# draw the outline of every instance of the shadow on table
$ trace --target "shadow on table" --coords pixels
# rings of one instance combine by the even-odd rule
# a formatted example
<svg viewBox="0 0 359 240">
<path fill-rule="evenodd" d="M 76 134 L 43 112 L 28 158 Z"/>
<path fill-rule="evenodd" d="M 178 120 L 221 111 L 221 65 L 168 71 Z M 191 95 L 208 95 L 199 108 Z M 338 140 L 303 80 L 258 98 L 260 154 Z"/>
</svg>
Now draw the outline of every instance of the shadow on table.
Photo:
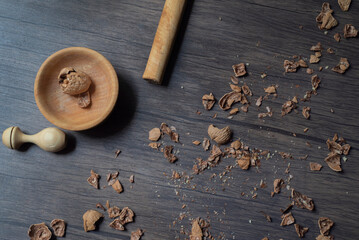
<svg viewBox="0 0 359 240">
<path fill-rule="evenodd" d="M 136 110 L 137 104 L 137 100 L 135 95 L 134 90 L 126 80 L 126 79 L 122 77 L 118 72 L 117 74 L 119 81 L 119 91 L 118 98 L 116 102 L 115 106 L 109 117 L 105 120 L 99 125 L 91 129 L 80 132 L 90 136 L 104 138 L 102 137 L 107 137 L 119 132 L 127 126 L 131 121 L 133 117 Z"/>
</svg>

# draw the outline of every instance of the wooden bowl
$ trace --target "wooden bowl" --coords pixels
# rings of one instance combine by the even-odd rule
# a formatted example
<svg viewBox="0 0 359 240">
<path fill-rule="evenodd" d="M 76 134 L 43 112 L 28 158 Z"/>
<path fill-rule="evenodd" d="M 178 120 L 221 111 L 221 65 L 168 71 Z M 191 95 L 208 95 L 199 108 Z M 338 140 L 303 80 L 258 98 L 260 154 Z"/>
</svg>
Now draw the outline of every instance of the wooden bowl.
<svg viewBox="0 0 359 240">
<path fill-rule="evenodd" d="M 64 129 L 76 131 L 85 130 L 94 127 L 103 121 L 112 111 L 116 103 L 118 95 L 118 80 L 116 72 L 110 62 L 101 54 L 91 49 L 80 47 L 70 47 L 59 51 L 47 58 L 40 68 L 37 74 L 34 87 L 34 93 L 36 102 L 39 109 L 48 121 L 57 126 Z M 72 67 L 77 70 L 84 72 L 91 77 L 92 83 L 89 89 L 91 96 L 91 105 L 85 109 L 78 106 L 76 97 L 63 93 L 57 79 L 59 72 L 63 67 Z"/>
</svg>

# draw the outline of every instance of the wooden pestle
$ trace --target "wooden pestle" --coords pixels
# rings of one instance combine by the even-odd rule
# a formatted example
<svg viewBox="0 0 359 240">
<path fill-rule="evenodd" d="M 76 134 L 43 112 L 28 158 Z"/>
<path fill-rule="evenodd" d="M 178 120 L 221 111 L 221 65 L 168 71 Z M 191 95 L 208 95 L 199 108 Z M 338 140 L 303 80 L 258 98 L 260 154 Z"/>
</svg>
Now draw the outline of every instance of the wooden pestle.
<svg viewBox="0 0 359 240">
<path fill-rule="evenodd" d="M 36 134 L 32 135 L 27 135 L 22 132 L 19 127 L 9 127 L 3 132 L 2 139 L 4 145 L 11 149 L 19 149 L 22 144 L 26 142 L 30 142 L 35 144 L 44 150 L 50 152 L 57 152 L 63 149 L 66 145 L 66 136 L 64 132 L 56 128 L 46 128 Z"/>
<path fill-rule="evenodd" d="M 166 67 L 168 62 L 175 39 L 177 31 L 182 15 L 185 6 L 186 0 L 166 0 L 159 23 L 152 47 L 143 77 L 143 79 L 146 79 L 153 83 L 157 84 L 161 84 Z"/>
</svg>

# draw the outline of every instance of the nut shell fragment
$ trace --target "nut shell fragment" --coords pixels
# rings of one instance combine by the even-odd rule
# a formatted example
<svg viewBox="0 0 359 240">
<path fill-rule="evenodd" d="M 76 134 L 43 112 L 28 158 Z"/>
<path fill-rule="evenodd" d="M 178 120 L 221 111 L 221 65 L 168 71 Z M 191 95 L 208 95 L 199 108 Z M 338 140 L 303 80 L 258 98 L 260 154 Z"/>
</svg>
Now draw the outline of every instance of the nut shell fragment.
<svg viewBox="0 0 359 240">
<path fill-rule="evenodd" d="M 302 226 L 298 224 L 294 224 L 296 232 L 300 238 L 304 238 L 305 233 L 307 233 L 309 229 L 310 228 L 302 227 Z"/>
<path fill-rule="evenodd" d="M 346 24 L 344 27 L 344 38 L 356 37 L 358 33 L 358 31 L 354 26 L 350 24 Z"/>
<path fill-rule="evenodd" d="M 236 77 L 244 76 L 246 74 L 246 70 L 245 65 L 244 63 L 239 63 L 241 64 L 237 64 L 232 66 L 234 73 Z"/>
<path fill-rule="evenodd" d="M 348 58 L 340 58 L 340 61 L 337 66 L 333 67 L 332 70 L 333 71 L 341 74 L 345 73 L 345 72 L 349 67 L 350 65 L 347 59 Z"/>
<path fill-rule="evenodd" d="M 202 240 L 203 235 L 202 230 L 199 224 L 199 220 L 198 219 L 194 219 L 192 223 L 192 227 L 190 236 L 190 240 Z"/>
<path fill-rule="evenodd" d="M 224 128 L 220 129 L 211 124 L 208 128 L 208 134 L 212 140 L 216 141 L 219 145 L 227 144 L 226 143 L 231 139 L 232 133 L 232 132 L 229 126 L 227 126 Z"/>
<path fill-rule="evenodd" d="M 91 231 L 96 229 L 96 223 L 99 219 L 104 217 L 105 216 L 101 213 L 97 211 L 93 210 L 89 210 L 84 213 L 83 218 L 84 228 L 85 232 Z"/>
<path fill-rule="evenodd" d="M 149 140 L 154 141 L 158 141 L 160 139 L 161 135 L 161 130 L 158 128 L 154 128 L 150 130 L 149 133 Z"/>
<path fill-rule="evenodd" d="M 144 231 L 143 233 L 143 230 L 138 228 L 136 231 L 131 232 L 131 236 L 130 240 L 140 240 L 142 235 L 143 235 Z"/>
<path fill-rule="evenodd" d="M 29 227 L 28 234 L 31 240 L 50 240 L 52 236 L 52 234 L 48 227 L 44 224 L 46 223 L 41 223 L 39 224 L 34 224 Z"/>
<path fill-rule="evenodd" d="M 112 184 L 112 188 L 118 193 L 119 193 L 123 192 L 123 188 L 122 185 L 118 179 L 116 179 L 116 181 Z"/>
<path fill-rule="evenodd" d="M 332 170 L 335 171 L 339 172 L 342 171 L 340 159 L 340 155 L 334 152 L 330 152 L 326 158 L 325 157 L 325 161 Z"/>
<path fill-rule="evenodd" d="M 320 233 L 325 236 L 328 236 L 330 232 L 331 227 L 334 225 L 334 222 L 330 219 L 326 217 L 320 217 L 318 221 L 318 225 L 320 230 Z"/>
<path fill-rule="evenodd" d="M 87 179 L 88 183 L 94 187 L 94 188 L 99 189 L 99 181 L 100 175 L 99 175 L 92 170 L 91 171 L 91 176 Z"/>
<path fill-rule="evenodd" d="M 338 3 L 340 7 L 342 10 L 343 11 L 348 11 L 349 8 L 351 3 L 351 0 L 338 0 Z"/>
<path fill-rule="evenodd" d="M 91 99 L 90 92 L 88 91 L 85 92 L 78 95 L 77 96 L 77 101 L 78 105 L 82 108 L 86 108 L 86 107 L 90 106 L 91 102 Z"/>
<path fill-rule="evenodd" d="M 58 237 L 63 237 L 65 234 L 66 224 L 64 220 L 60 219 L 56 219 L 52 220 L 50 225 L 52 228 L 54 232 L 54 235 Z"/>
<path fill-rule="evenodd" d="M 241 93 L 235 91 L 231 91 L 233 92 L 227 93 L 219 100 L 219 105 L 222 110 L 226 110 L 230 109 L 233 104 L 241 101 L 243 97 Z"/>
<path fill-rule="evenodd" d="M 282 226 L 287 226 L 292 224 L 296 221 L 295 220 L 291 212 L 288 213 L 281 216 L 282 220 L 281 224 L 279 225 Z"/>
<path fill-rule="evenodd" d="M 207 94 L 203 95 L 202 99 L 202 103 L 205 109 L 207 110 L 211 110 L 213 107 L 216 101 L 214 96 L 211 92 L 210 94 Z"/>
<path fill-rule="evenodd" d="M 250 164 L 250 156 L 248 155 L 244 155 L 246 156 L 242 156 L 239 160 L 238 158 L 237 163 L 241 169 L 246 170 L 249 168 Z"/>
<path fill-rule="evenodd" d="M 320 171 L 322 167 L 322 165 L 317 163 L 311 162 L 310 163 L 310 170 L 313 171 Z"/>
<path fill-rule="evenodd" d="M 333 11 L 330 7 L 330 5 L 328 2 L 324 2 L 322 6 L 322 10 L 320 14 L 316 17 L 316 22 L 319 23 L 319 28 L 322 29 L 326 29 L 328 30 L 334 27 L 338 24 L 337 20 L 332 16 Z"/>
<path fill-rule="evenodd" d="M 309 210 L 312 211 L 314 210 L 314 204 L 313 200 L 305 195 L 304 195 L 299 192 L 292 189 L 291 196 L 291 197 L 295 203 L 296 206 L 300 208 L 304 209 L 304 208 Z"/>
</svg>

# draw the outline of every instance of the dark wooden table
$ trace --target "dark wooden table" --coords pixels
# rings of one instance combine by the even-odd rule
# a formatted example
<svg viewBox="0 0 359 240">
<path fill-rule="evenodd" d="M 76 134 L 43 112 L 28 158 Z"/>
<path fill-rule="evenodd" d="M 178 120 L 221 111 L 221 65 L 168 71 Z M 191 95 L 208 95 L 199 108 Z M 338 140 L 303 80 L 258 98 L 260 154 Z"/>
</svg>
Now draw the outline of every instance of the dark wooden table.
<svg viewBox="0 0 359 240">
<path fill-rule="evenodd" d="M 261 239 L 267 235 L 270 239 L 298 239 L 293 226 L 280 227 L 280 209 L 288 204 L 290 191 L 283 189 L 281 194 L 270 197 L 273 179 L 293 177 L 289 186 L 313 198 L 316 207 L 314 212 L 296 208 L 292 211 L 297 223 L 309 227 L 306 239 L 314 239 L 320 233 L 316 222 L 320 216 L 330 217 L 335 223 L 332 233 L 336 239 L 358 239 L 359 168 L 358 163 L 359 125 L 359 82 L 359 56 L 358 39 L 343 39 L 338 44 L 332 37 L 337 32 L 342 32 L 344 24 L 350 23 L 359 28 L 359 4 L 354 0 L 348 12 L 342 12 L 336 1 L 330 1 L 340 25 L 326 32 L 317 28 L 315 19 L 323 4 L 318 1 L 267 1 L 263 0 L 243 1 L 221 1 L 199 0 L 189 2 L 163 86 L 152 85 L 141 79 L 163 6 L 164 0 L 78 1 L 20 1 L 0 0 L 0 130 L 4 130 L 10 126 L 18 126 L 26 132 L 32 134 L 52 125 L 42 116 L 34 100 L 33 85 L 37 71 L 44 60 L 54 52 L 70 46 L 82 46 L 96 50 L 108 58 L 118 73 L 120 89 L 118 102 L 110 118 L 96 128 L 81 132 L 66 131 L 69 137 L 69 148 L 58 154 L 45 152 L 35 146 L 27 145 L 17 152 L 0 146 L 0 239 L 27 239 L 27 230 L 31 224 L 44 222 L 48 225 L 53 218 L 62 218 L 68 223 L 66 239 L 129 239 L 130 232 L 140 227 L 146 231 L 143 239 L 184 239 L 191 228 L 191 220 L 198 217 L 209 218 L 211 223 L 210 231 L 216 239 Z M 261 162 L 261 167 L 244 171 L 235 167 L 226 177 L 209 179 L 212 174 L 223 172 L 226 166 L 234 164 L 235 159 L 223 159 L 219 166 L 194 177 L 189 183 L 169 179 L 173 169 L 191 175 L 196 157 L 206 158 L 209 154 L 191 142 L 207 136 L 207 126 L 212 123 L 220 127 L 228 125 L 233 129 L 234 138 L 239 138 L 252 148 L 269 149 L 274 156 Z M 249 74 L 240 80 L 248 84 L 254 93 L 248 113 L 240 112 L 231 119 L 217 105 L 210 111 L 204 111 L 201 101 L 202 94 L 213 92 L 217 99 L 230 90 L 228 84 L 233 73 L 231 66 L 240 62 L 248 63 L 247 69 Z M 299 104 L 298 110 L 284 117 L 280 116 L 281 104 L 296 95 L 300 98 L 311 88 L 310 77 L 303 68 L 292 74 L 284 74 L 283 61 L 297 55 L 309 58 L 311 46 L 320 41 L 324 48 L 320 64 L 310 65 L 322 80 L 317 96 L 312 96 L 311 101 Z M 127 206 L 135 211 L 135 222 L 126 225 L 127 231 L 117 231 L 108 227 L 110 220 L 107 215 L 96 231 L 85 233 L 82 224 L 82 214 L 89 209 L 94 209 L 97 202 L 105 204 L 106 200 L 121 208 Z M 148 148 L 148 131 L 164 122 L 175 127 L 180 135 L 181 144 L 174 144 L 179 159 L 174 165 L 166 161 L 161 152 Z M 343 137 L 353 146 L 341 174 L 333 171 L 323 162 L 328 152 L 325 141 L 335 133 Z M 86 182 L 92 168 L 102 176 L 100 186 L 106 185 L 105 176 L 110 171 L 120 171 L 119 178 L 124 187 L 124 193 L 118 194 L 110 188 L 96 190 Z M 255 107 L 255 99 L 264 94 L 263 88 L 278 83 L 278 97 L 264 101 L 261 108 Z M 338 63 L 340 57 L 348 57 L 351 68 L 343 76 L 329 70 Z M 273 107 L 273 118 L 257 119 L 257 113 L 265 111 L 265 106 Z M 310 172 L 309 161 L 321 163 L 325 167 L 319 172 Z M 312 108 L 310 120 L 304 119 L 300 111 L 304 105 Z M 284 160 L 275 152 L 290 152 L 296 159 Z M 264 211 L 272 217 L 273 222 L 267 222 L 260 211 Z M 261 179 L 267 183 L 267 188 L 259 189 Z M 135 177 L 135 184 L 129 183 L 128 179 L 132 173 Z M 328 47 L 335 49 L 335 55 L 325 52 Z M 113 158 L 117 149 L 123 150 L 118 158 Z M 284 172 L 289 162 L 291 166 L 289 175 Z M 186 214 L 182 221 L 177 220 L 182 212 Z M 307 161 L 297 158 L 309 154 Z M 259 76 L 264 72 L 268 75 L 263 79 Z M 169 144 L 170 140 L 165 136 L 164 143 Z M 325 67 L 322 72 L 318 71 L 319 66 Z M 259 196 L 252 200 L 255 191 Z M 304 128 L 310 128 L 306 134 Z"/>
</svg>

